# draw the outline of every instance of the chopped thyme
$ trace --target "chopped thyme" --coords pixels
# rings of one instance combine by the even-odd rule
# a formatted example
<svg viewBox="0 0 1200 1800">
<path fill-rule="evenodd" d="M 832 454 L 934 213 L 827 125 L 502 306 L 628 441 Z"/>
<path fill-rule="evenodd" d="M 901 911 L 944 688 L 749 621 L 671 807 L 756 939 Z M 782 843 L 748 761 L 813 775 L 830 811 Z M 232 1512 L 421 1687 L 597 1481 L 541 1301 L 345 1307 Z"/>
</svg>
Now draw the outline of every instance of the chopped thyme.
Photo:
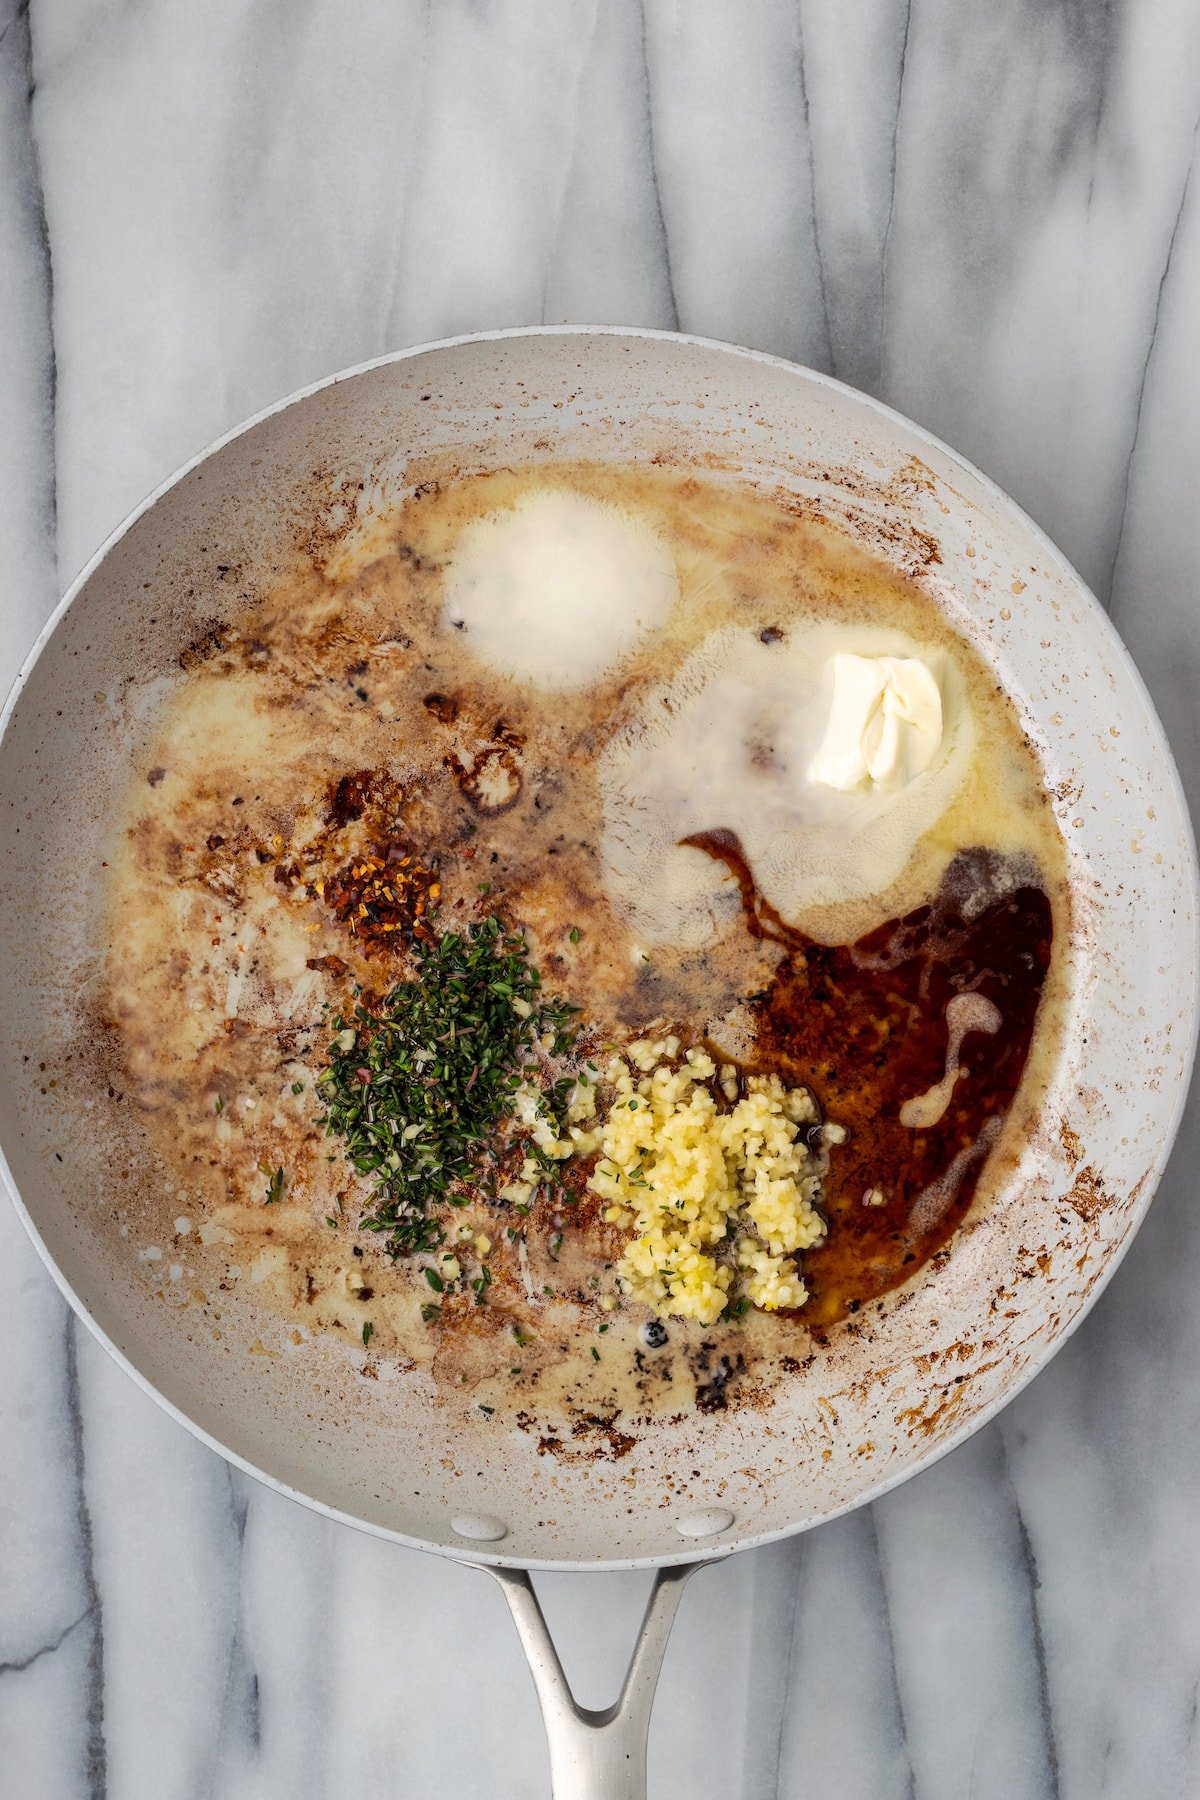
<svg viewBox="0 0 1200 1800">
<path fill-rule="evenodd" d="M 600 1359 L 600 1352 L 595 1346 L 591 1346 L 591 1357 L 598 1363 Z"/>
<path fill-rule="evenodd" d="M 358 1172 L 373 1178 L 374 1192 L 361 1221 L 362 1228 L 382 1235 L 391 1256 L 432 1251 L 445 1241 L 445 1232 L 429 1210 L 437 1203 L 465 1204 L 467 1190 L 495 1169 L 495 1127 L 511 1112 L 514 1094 L 527 1074 L 540 1080 L 539 1046 L 561 1057 L 573 1046 L 575 1007 L 542 996 L 539 972 L 529 963 L 524 938 L 491 916 L 412 948 L 416 972 L 375 1006 L 357 1004 L 351 1018 L 336 1017 L 318 1090 L 325 1105 L 324 1128 L 343 1139 L 344 1153 Z M 561 1127 L 574 1082 L 562 1079 L 542 1101 L 541 1110 Z M 558 1165 L 547 1157 L 550 1174 Z"/>
<path fill-rule="evenodd" d="M 293 1095 L 298 1095 L 304 1091 L 304 1085 L 303 1081 L 296 1081 L 291 1084 L 291 1091 Z"/>
<path fill-rule="evenodd" d="M 225 1100 L 223 1096 L 219 1095 L 216 1097 L 214 1109 L 218 1115 L 222 1113 L 225 1107 Z"/>
<path fill-rule="evenodd" d="M 265 1196 L 265 1205 L 277 1204 L 282 1198 L 284 1183 L 284 1168 L 280 1166 L 272 1170 L 264 1164 L 259 1164 L 259 1171 L 268 1177 L 268 1183 Z"/>
<path fill-rule="evenodd" d="M 580 939 L 580 932 L 578 927 L 572 927 L 569 934 L 569 939 L 572 944 L 577 944 Z"/>
<path fill-rule="evenodd" d="M 374 1331 L 373 1322 L 365 1321 L 362 1327 L 362 1341 L 365 1349 L 368 1346 Z"/>
</svg>

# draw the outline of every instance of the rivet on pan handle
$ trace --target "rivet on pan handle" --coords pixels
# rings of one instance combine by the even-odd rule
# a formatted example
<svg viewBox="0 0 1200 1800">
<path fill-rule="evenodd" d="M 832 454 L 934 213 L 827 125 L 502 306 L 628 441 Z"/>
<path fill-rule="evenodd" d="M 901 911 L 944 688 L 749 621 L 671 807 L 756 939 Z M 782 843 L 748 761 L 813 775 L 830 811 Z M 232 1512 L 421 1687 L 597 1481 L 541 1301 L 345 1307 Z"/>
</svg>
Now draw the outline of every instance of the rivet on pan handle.
<svg viewBox="0 0 1200 1800">
<path fill-rule="evenodd" d="M 549 1745 L 553 1800 L 645 1800 L 647 1739 L 653 1700 L 667 1643 L 684 1585 L 700 1565 L 699 1561 L 658 1569 L 619 1698 L 605 1710 L 586 1709 L 577 1703 L 567 1681 L 528 1572 L 482 1565 L 502 1586 L 524 1648 L 537 1691 Z"/>
</svg>

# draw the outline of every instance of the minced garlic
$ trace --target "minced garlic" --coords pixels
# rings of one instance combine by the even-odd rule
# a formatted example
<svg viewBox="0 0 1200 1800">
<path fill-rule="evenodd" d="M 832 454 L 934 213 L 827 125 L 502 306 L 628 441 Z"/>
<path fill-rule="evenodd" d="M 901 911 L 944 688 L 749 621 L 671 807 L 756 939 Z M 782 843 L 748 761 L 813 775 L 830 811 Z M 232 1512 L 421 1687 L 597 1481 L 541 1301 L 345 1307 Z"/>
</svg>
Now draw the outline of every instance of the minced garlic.
<svg viewBox="0 0 1200 1800">
<path fill-rule="evenodd" d="M 710 1324 L 738 1300 L 769 1311 L 802 1305 L 807 1295 L 795 1254 L 823 1241 L 827 1226 L 815 1208 L 822 1170 L 800 1136 L 800 1127 L 819 1118 L 812 1096 L 803 1088 L 787 1089 L 777 1075 L 749 1077 L 743 1097 L 735 1098 L 727 1079 L 719 1084 L 728 1106 L 723 1110 L 709 1085 L 718 1071 L 706 1051 L 692 1049 L 678 1063 L 679 1041 L 637 1040 L 604 1071 L 614 1095 L 596 1134 L 601 1157 L 587 1185 L 610 1203 L 604 1215 L 609 1222 L 631 1225 L 636 1234 L 619 1263 L 618 1278 L 623 1291 L 658 1312 Z M 732 1255 L 714 1254 L 729 1243 Z"/>
</svg>

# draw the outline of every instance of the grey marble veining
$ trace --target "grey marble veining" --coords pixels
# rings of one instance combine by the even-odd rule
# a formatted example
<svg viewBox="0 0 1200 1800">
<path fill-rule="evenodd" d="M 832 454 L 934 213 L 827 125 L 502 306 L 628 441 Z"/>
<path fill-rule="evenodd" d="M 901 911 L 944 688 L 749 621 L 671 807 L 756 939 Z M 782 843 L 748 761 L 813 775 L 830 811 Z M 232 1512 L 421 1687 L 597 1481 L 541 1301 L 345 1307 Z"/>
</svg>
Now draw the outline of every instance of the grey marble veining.
<svg viewBox="0 0 1200 1800">
<path fill-rule="evenodd" d="M 907 411 L 982 465 L 1047 528 L 1111 607 L 1163 714 L 1193 800 L 1200 790 L 1200 182 L 1200 12 L 1185 0 L 558 0 L 365 0 L 356 5 L 0 0 L 0 672 L 10 677 L 60 588 L 132 505 L 205 441 L 292 388 L 361 358 L 455 331 L 547 320 L 633 322 L 728 337 L 826 368 Z M 1157 1202 L 1112 1289 L 1051 1367 L 996 1423 L 920 1479 L 860 1514 L 700 1574 L 686 1594 L 665 1669 L 650 1751 L 655 1796 L 796 1796 L 835 1789 L 853 1800 L 1187 1800 L 1200 1793 L 1200 1228 L 1196 1216 L 1200 1131 L 1194 1106 Z M 331 1526 L 231 1471 L 139 1393 L 68 1316 L 10 1209 L 0 1205 L 0 1789 L 3 1800 L 545 1795 L 546 1760 L 532 1691 L 500 1596 L 482 1576 Z M 601 1703 L 614 1688 L 647 1584 L 636 1577 L 547 1579 L 545 1604 L 583 1697 Z"/>
</svg>

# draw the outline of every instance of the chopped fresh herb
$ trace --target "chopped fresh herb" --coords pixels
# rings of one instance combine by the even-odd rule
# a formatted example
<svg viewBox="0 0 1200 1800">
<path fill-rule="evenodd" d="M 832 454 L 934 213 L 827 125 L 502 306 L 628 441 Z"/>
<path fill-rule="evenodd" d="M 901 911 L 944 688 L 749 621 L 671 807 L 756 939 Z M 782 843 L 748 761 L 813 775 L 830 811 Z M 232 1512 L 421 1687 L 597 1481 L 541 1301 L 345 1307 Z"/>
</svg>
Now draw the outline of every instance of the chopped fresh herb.
<svg viewBox="0 0 1200 1800">
<path fill-rule="evenodd" d="M 436 1303 L 424 1303 L 421 1307 L 421 1316 L 423 1321 L 429 1322 L 440 1315 L 441 1308 Z"/>
<path fill-rule="evenodd" d="M 222 1113 L 225 1107 L 225 1100 L 223 1096 L 219 1095 L 216 1097 L 214 1109 L 218 1115 Z"/>
<path fill-rule="evenodd" d="M 336 1218 L 330 1215 L 325 1215 L 325 1223 L 332 1229 L 337 1229 L 338 1221 Z"/>
<path fill-rule="evenodd" d="M 304 1091 L 304 1085 L 303 1081 L 296 1081 L 291 1084 L 291 1091 L 293 1095 L 298 1095 Z"/>
<path fill-rule="evenodd" d="M 534 1334 L 529 1333 L 525 1333 L 519 1325 L 512 1326 L 512 1334 L 515 1340 L 519 1345 L 524 1346 L 535 1341 Z"/>
<path fill-rule="evenodd" d="M 351 1022 L 337 1016 L 319 1084 L 327 1133 L 341 1136 L 345 1154 L 356 1171 L 373 1179 L 374 1194 L 361 1226 L 383 1237 L 392 1256 L 433 1251 L 444 1241 L 444 1230 L 429 1211 L 437 1202 L 465 1203 L 464 1189 L 477 1184 L 489 1162 L 496 1126 L 510 1111 L 512 1094 L 527 1074 L 541 1081 L 540 1046 L 551 1040 L 552 1054 L 563 1055 L 573 1046 L 575 1007 L 542 995 L 539 973 L 529 962 L 524 938 L 491 916 L 412 947 L 416 973 L 375 1005 L 356 1004 Z M 573 1083 L 557 1083 L 542 1107 L 558 1126 L 563 1123 Z"/>
<path fill-rule="evenodd" d="M 428 1284 L 435 1292 L 443 1293 L 445 1285 L 442 1276 L 430 1267 L 425 1267 L 422 1272 Z"/>
<path fill-rule="evenodd" d="M 365 1321 L 362 1327 L 362 1340 L 364 1347 L 368 1346 L 374 1331 L 373 1322 Z"/>
<path fill-rule="evenodd" d="M 577 944 L 580 939 L 580 932 L 578 927 L 572 927 L 569 934 L 569 939 L 572 944 Z"/>
<path fill-rule="evenodd" d="M 479 1403 L 479 1410 L 484 1413 L 490 1416 L 494 1414 L 495 1410 L 493 1406 L 482 1403 Z"/>
<path fill-rule="evenodd" d="M 600 1352 L 595 1346 L 591 1346 L 591 1356 L 597 1363 L 600 1359 Z"/>
<path fill-rule="evenodd" d="M 265 1204 L 270 1205 L 278 1203 L 282 1198 L 284 1183 L 284 1170 L 281 1165 L 272 1171 L 267 1165 L 259 1164 L 260 1172 L 268 1177 L 268 1183 L 265 1196 Z"/>
<path fill-rule="evenodd" d="M 549 1254 L 553 1259 L 557 1259 L 562 1247 L 564 1238 L 561 1232 L 554 1236 L 549 1245 Z"/>
</svg>

